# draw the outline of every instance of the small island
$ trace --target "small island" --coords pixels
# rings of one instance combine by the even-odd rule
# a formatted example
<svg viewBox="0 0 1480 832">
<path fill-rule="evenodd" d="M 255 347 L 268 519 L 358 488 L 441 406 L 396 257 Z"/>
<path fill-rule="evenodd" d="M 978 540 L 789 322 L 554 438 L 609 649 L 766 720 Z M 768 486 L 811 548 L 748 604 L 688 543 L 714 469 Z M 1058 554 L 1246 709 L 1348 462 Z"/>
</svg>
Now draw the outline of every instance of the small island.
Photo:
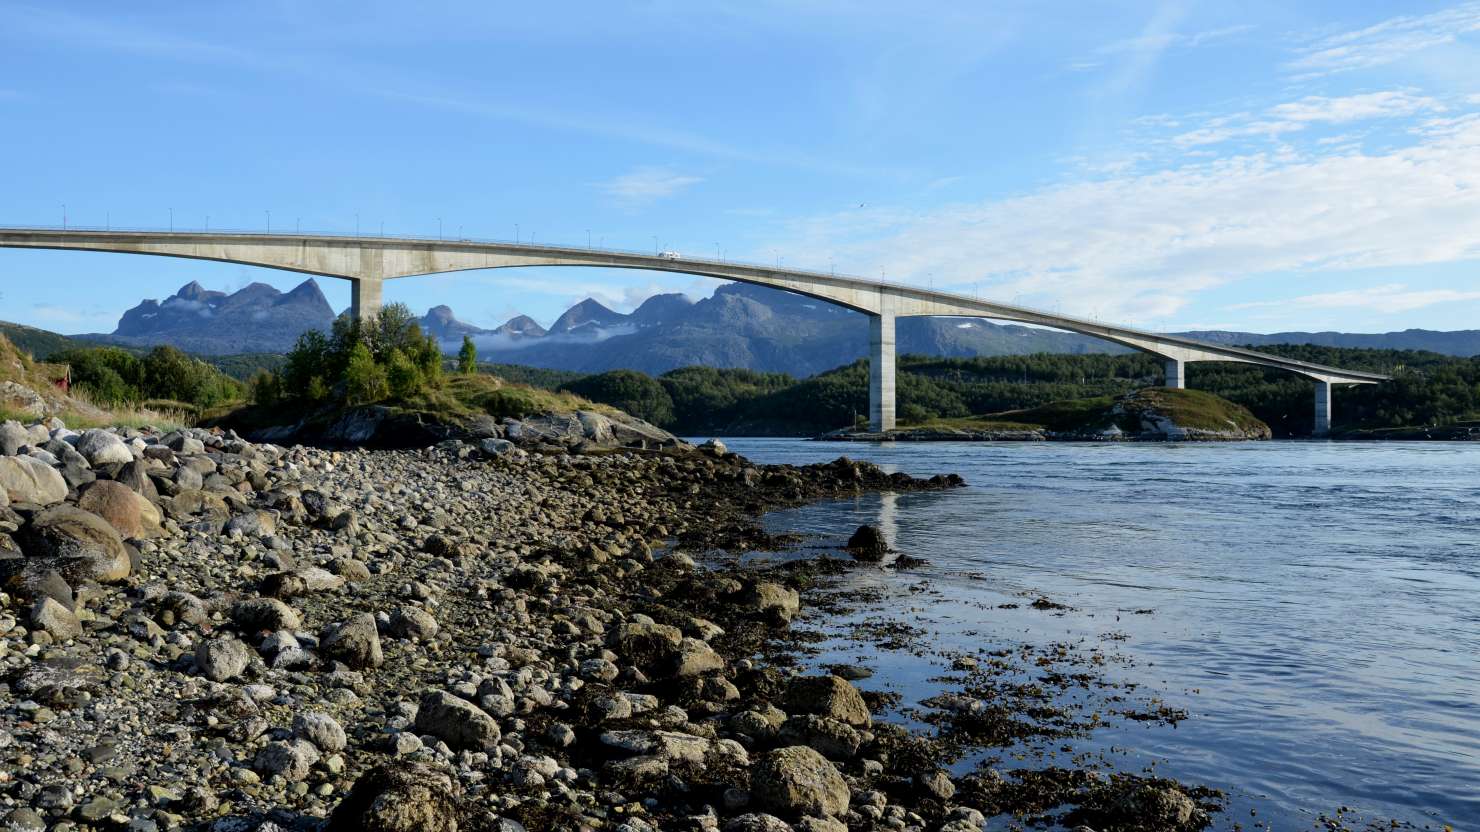
<svg viewBox="0 0 1480 832">
<path fill-rule="evenodd" d="M 1201 390 L 1148 387 L 1117 396 L 1109 395 L 1056 401 L 1036 407 L 960 418 L 935 419 L 882 432 L 850 430 L 833 431 L 818 438 L 834 440 L 943 441 L 1231 441 L 1271 439 L 1271 428 L 1242 406 Z"/>
</svg>

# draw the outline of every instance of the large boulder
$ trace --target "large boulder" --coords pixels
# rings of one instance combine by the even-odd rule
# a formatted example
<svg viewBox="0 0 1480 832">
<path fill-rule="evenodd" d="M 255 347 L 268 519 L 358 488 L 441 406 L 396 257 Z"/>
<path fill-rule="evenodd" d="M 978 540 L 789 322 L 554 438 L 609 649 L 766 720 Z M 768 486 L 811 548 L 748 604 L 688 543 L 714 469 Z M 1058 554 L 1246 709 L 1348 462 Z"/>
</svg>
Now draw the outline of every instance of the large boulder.
<svg viewBox="0 0 1480 832">
<path fill-rule="evenodd" d="M 859 527 L 852 535 L 848 541 L 846 547 L 855 559 L 866 561 L 877 561 L 882 560 L 889 550 L 888 541 L 878 527 L 866 524 Z"/>
<path fill-rule="evenodd" d="M 88 579 L 106 582 L 122 580 L 130 574 L 131 566 L 128 549 L 116 530 L 103 517 L 65 503 L 40 512 L 23 531 L 22 549 L 29 557 L 45 559 L 72 584 Z"/>
<path fill-rule="evenodd" d="M 77 451 L 85 457 L 93 467 L 109 464 L 125 464 L 134 461 L 133 453 L 120 437 L 109 431 L 102 429 L 91 429 L 82 434 L 76 445 Z"/>
<path fill-rule="evenodd" d="M 868 728 L 871 724 L 871 717 L 867 706 L 858 690 L 846 680 L 834 675 L 795 677 L 788 683 L 784 699 L 784 711 L 793 714 L 811 714 L 832 719 L 857 728 Z"/>
<path fill-rule="evenodd" d="M 2 456 L 0 460 L 0 489 L 11 503 L 31 503 L 45 506 L 60 502 L 66 498 L 68 490 L 67 483 L 60 473 L 39 460 L 26 456 Z"/>
<path fill-rule="evenodd" d="M 326 628 L 321 638 L 320 653 L 326 658 L 341 662 L 354 669 L 361 669 L 379 667 L 384 660 L 375 620 L 370 613 L 362 613 L 346 622 Z"/>
<path fill-rule="evenodd" d="M 18 421 L 8 420 L 0 424 L 0 455 L 8 456 L 17 454 L 21 447 L 31 444 L 29 433 Z"/>
<path fill-rule="evenodd" d="M 813 749 L 803 746 L 791 746 L 775 750 L 763 756 L 753 767 L 751 773 L 751 795 L 759 806 L 784 816 L 805 815 L 827 817 L 843 815 L 848 810 L 850 794 L 847 784 L 834 765 Z"/>
<path fill-rule="evenodd" d="M 423 764 L 398 762 L 373 768 L 360 777 L 329 818 L 325 832 L 458 832 L 460 813 L 453 778 Z"/>
<path fill-rule="evenodd" d="M 434 691 L 424 696 L 419 705 L 415 723 L 416 731 L 440 738 L 454 749 L 488 750 L 497 747 L 502 734 L 497 723 L 488 713 L 466 700 L 444 691 Z"/>
<path fill-rule="evenodd" d="M 140 494 L 122 483 L 106 480 L 100 480 L 89 484 L 83 489 L 77 504 L 80 508 L 102 517 L 124 538 L 150 538 L 162 534 L 160 511 Z"/>
</svg>

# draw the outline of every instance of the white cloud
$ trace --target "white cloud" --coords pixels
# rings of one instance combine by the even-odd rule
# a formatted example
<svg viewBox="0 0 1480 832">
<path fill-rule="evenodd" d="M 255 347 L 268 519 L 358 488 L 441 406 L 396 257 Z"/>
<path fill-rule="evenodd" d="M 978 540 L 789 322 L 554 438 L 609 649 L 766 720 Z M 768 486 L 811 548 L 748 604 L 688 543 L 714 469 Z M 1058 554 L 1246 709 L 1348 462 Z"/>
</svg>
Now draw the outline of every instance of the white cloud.
<svg viewBox="0 0 1480 832">
<path fill-rule="evenodd" d="M 112 332 L 122 314 L 114 311 L 68 305 L 67 306 L 37 303 L 32 305 L 32 316 L 35 320 L 45 322 L 50 325 L 62 326 L 77 331 Z"/>
<path fill-rule="evenodd" d="M 1445 303 L 1454 303 L 1480 300 L 1480 291 L 1464 291 L 1448 289 L 1411 289 L 1405 284 L 1400 283 L 1305 295 L 1283 300 L 1253 302 L 1229 306 L 1233 310 L 1266 308 L 1277 309 L 1301 308 L 1310 309 L 1361 309 L 1383 313 L 1400 313 Z"/>
<path fill-rule="evenodd" d="M 700 177 L 680 174 L 666 167 L 647 166 L 639 168 L 599 184 L 598 188 L 605 193 L 630 206 L 645 206 L 662 199 L 671 197 L 703 181 Z"/>
<path fill-rule="evenodd" d="M 786 250 L 806 252 L 814 264 L 833 257 L 856 273 L 924 283 L 927 275 L 971 293 L 979 282 L 989 297 L 1059 308 L 1066 312 L 1144 323 L 1178 313 L 1202 290 L 1256 275 L 1324 271 L 1444 263 L 1480 258 L 1480 120 L 1466 120 L 1443 132 L 1416 136 L 1412 145 L 1375 154 L 1347 150 L 1326 155 L 1254 154 L 1048 188 L 1007 199 L 953 206 L 925 214 L 881 209 L 819 217 L 800 224 Z"/>
<path fill-rule="evenodd" d="M 1452 44 L 1462 35 L 1480 32 L 1480 2 L 1465 2 L 1455 7 L 1427 15 L 1394 17 L 1371 26 L 1322 38 L 1301 49 L 1298 57 L 1287 64 L 1287 68 L 1304 77 L 1313 77 L 1386 65 L 1431 48 Z"/>
<path fill-rule="evenodd" d="M 1414 95 L 1404 91 L 1386 91 L 1333 98 L 1318 96 L 1308 96 L 1298 101 L 1278 105 L 1268 110 L 1271 116 L 1298 122 L 1318 122 L 1341 123 L 1364 119 L 1400 117 L 1427 111 L 1443 111 L 1445 107 L 1434 98 Z"/>
<path fill-rule="evenodd" d="M 1308 96 L 1297 101 L 1275 105 L 1256 118 L 1245 113 L 1211 119 L 1204 127 L 1173 136 L 1172 143 L 1185 147 L 1219 143 L 1230 139 L 1249 136 L 1265 136 L 1276 138 L 1283 134 L 1302 131 L 1313 124 L 1340 124 L 1369 119 L 1406 117 L 1428 112 L 1443 112 L 1446 108 L 1436 99 L 1400 90 L 1393 90 L 1339 97 Z"/>
</svg>

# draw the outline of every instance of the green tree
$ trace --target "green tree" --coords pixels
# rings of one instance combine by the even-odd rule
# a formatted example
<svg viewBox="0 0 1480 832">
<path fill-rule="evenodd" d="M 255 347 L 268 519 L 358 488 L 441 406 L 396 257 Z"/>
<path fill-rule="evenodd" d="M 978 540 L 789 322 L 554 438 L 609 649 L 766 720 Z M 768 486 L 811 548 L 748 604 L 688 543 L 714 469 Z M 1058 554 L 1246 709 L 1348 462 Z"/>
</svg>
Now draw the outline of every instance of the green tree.
<svg viewBox="0 0 1480 832">
<path fill-rule="evenodd" d="M 577 380 L 561 387 L 566 390 L 595 401 L 610 405 L 659 426 L 665 426 L 673 423 L 674 413 L 672 399 L 661 383 L 646 374 L 629 370 L 615 370 Z"/>
<path fill-rule="evenodd" d="M 471 337 L 464 335 L 462 345 L 459 352 L 458 367 L 459 373 L 471 375 L 477 373 L 477 351 L 476 346 Z"/>
<path fill-rule="evenodd" d="M 276 405 L 280 399 L 280 379 L 277 374 L 260 368 L 251 378 L 248 384 L 250 397 L 253 403 L 262 406 L 271 407 Z"/>
<path fill-rule="evenodd" d="M 363 343 L 357 343 L 349 350 L 344 375 L 347 402 L 352 405 L 364 404 L 383 400 L 389 392 L 386 370 L 376 362 L 368 346 Z"/>
<path fill-rule="evenodd" d="M 386 362 L 385 377 L 387 381 L 390 394 L 397 399 L 409 398 L 421 390 L 423 379 L 418 366 L 409 357 L 399 350 L 392 350 Z"/>
</svg>

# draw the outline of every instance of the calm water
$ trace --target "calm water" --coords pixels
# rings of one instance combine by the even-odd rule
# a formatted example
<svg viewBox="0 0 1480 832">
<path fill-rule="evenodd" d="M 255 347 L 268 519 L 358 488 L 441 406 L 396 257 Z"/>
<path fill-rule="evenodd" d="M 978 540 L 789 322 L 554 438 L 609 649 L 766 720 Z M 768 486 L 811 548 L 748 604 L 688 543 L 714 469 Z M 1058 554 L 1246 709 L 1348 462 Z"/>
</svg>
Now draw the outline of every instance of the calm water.
<svg viewBox="0 0 1480 832">
<path fill-rule="evenodd" d="M 1433 828 L 1480 829 L 1480 445 L 1432 443 L 1048 444 L 851 444 L 735 438 L 729 448 L 760 462 L 814 462 L 844 454 L 915 474 L 958 472 L 971 487 L 948 493 L 869 497 L 776 513 L 766 520 L 770 528 L 802 530 L 835 545 L 863 521 L 881 525 L 897 549 L 931 562 L 911 575 L 863 569 L 852 578 L 884 593 L 876 607 L 923 623 L 940 646 L 972 650 L 1000 643 L 1094 640 L 1111 631 L 1129 636 L 1106 647 L 1133 661 L 1111 664 L 1110 675 L 1143 685 L 1191 715 L 1176 727 L 1135 723 L 1109 726 L 1076 747 L 1114 751 L 1127 771 L 1145 768 L 1230 790 L 1230 807 L 1217 826 L 1263 821 L 1275 829 L 1309 829 L 1316 815 L 1348 805 L 1370 820 L 1395 819 Z M 902 692 L 909 705 L 937 690 L 926 680 L 941 670 L 931 660 L 839 640 L 821 660 L 861 660 L 877 671 L 863 686 Z M 1041 594 L 1075 608 L 1063 615 L 995 607 Z M 924 577 L 934 591 L 910 591 Z"/>
</svg>

